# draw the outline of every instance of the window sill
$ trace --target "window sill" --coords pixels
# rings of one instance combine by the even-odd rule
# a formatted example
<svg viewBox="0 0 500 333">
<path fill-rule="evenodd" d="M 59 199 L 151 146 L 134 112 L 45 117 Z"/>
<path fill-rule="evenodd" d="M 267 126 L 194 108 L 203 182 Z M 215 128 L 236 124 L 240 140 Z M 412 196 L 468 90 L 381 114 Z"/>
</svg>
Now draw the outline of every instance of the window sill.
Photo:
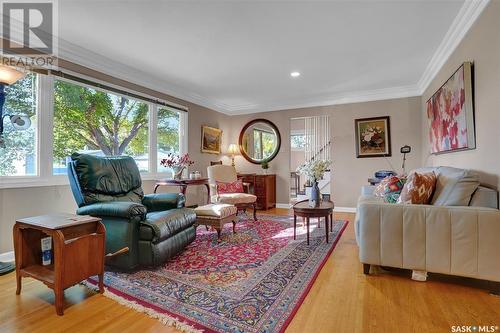
<svg viewBox="0 0 500 333">
<path fill-rule="evenodd" d="M 66 175 L 57 175 L 47 178 L 42 178 L 38 176 L 30 176 L 0 177 L 0 190 L 5 189 L 25 188 L 36 187 L 61 186 L 69 186 L 69 181 Z M 141 173 L 141 177 L 142 181 L 148 181 L 160 179 L 169 177 L 171 173 L 165 172 L 167 173 L 159 173 L 155 174 L 149 173 Z"/>
</svg>

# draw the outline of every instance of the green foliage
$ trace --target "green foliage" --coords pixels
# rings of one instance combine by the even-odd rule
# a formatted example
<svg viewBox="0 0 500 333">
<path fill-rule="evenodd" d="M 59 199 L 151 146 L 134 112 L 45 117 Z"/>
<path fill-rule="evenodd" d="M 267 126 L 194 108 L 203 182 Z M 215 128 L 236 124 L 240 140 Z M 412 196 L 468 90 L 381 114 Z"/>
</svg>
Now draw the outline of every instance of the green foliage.
<svg viewBox="0 0 500 333">
<path fill-rule="evenodd" d="M 12 126 L 8 118 L 5 118 L 4 137 L 6 148 L 0 148 L 0 176 L 5 176 L 15 174 L 16 170 L 15 161 L 25 161 L 30 158 L 34 160 L 36 147 L 35 146 L 36 142 L 35 138 L 36 114 L 36 93 L 37 89 L 36 82 L 36 76 L 29 73 L 26 77 L 12 85 L 5 88 L 6 96 L 6 100 L 4 106 L 4 114 L 23 114 L 29 116 L 33 124 L 28 130 L 20 131 L 16 131 Z"/>
<path fill-rule="evenodd" d="M 124 154 L 134 156 L 142 155 L 148 153 L 148 128 L 149 108 L 147 103 L 112 94 L 60 80 L 56 80 L 54 86 L 54 102 L 53 143 L 54 161 L 62 161 L 73 152 L 87 150 L 100 150 L 106 155 L 120 155 Z M 36 152 L 36 114 L 36 74 L 29 74 L 24 78 L 8 88 L 5 107 L 6 113 L 21 114 L 29 115 L 34 123 L 28 131 L 16 131 L 6 122 L 4 134 L 7 148 L 0 150 L 0 176 L 13 174 L 16 170 L 16 161 L 22 161 L 30 157 L 34 159 Z M 158 151 L 173 152 L 179 152 L 179 114 L 166 108 L 158 108 Z"/>
</svg>

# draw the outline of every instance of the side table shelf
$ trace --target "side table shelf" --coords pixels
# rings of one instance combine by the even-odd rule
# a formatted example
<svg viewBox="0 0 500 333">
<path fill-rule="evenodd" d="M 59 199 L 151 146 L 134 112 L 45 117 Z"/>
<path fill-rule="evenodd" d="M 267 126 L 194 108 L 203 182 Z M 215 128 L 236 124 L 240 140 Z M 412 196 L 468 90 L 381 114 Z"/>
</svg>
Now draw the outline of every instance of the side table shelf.
<svg viewBox="0 0 500 333">
<path fill-rule="evenodd" d="M 55 214 L 18 220 L 14 226 L 13 230 L 16 265 L 16 274 L 17 284 L 16 295 L 21 293 L 21 277 L 31 277 L 42 282 L 54 290 L 56 311 L 58 315 L 63 315 L 63 304 L 64 290 L 91 276 L 98 275 L 100 292 L 104 292 L 103 285 L 105 238 L 105 227 L 98 218 L 77 216 L 69 214 Z M 52 265 L 42 265 L 41 239 L 48 236 L 52 236 Z"/>
</svg>

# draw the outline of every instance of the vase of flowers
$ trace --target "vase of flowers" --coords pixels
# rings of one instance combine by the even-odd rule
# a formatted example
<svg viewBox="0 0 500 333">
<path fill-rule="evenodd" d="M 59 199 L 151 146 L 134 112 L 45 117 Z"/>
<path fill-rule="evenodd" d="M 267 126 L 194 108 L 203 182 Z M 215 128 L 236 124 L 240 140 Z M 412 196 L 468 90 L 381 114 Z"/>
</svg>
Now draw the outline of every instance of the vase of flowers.
<svg viewBox="0 0 500 333">
<path fill-rule="evenodd" d="M 182 177 L 183 170 L 194 163 L 189 157 L 187 153 L 181 156 L 176 154 L 168 153 L 167 158 L 160 160 L 160 165 L 171 169 L 173 173 L 173 178 L 179 181 Z"/>
<path fill-rule="evenodd" d="M 320 188 L 319 190 L 318 182 L 323 178 L 324 174 L 328 169 L 332 162 L 328 160 L 312 160 L 298 167 L 296 171 L 300 174 L 304 174 L 307 178 L 310 184 L 312 184 L 311 192 L 309 200 L 309 206 L 314 207 L 319 206 L 321 197 Z"/>
</svg>

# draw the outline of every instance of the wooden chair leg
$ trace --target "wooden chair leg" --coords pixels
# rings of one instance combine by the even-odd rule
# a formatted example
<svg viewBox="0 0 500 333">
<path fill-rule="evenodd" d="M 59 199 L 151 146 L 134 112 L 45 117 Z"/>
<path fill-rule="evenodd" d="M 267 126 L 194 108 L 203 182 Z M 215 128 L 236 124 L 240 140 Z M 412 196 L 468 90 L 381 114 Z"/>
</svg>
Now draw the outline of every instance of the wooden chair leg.
<svg viewBox="0 0 500 333">
<path fill-rule="evenodd" d="M 257 221 L 256 208 L 256 203 L 253 203 L 253 213 L 254 221 Z"/>
<path fill-rule="evenodd" d="M 367 264 L 363 263 L 363 273 L 367 275 L 369 274 L 370 268 L 370 264 Z"/>
</svg>

